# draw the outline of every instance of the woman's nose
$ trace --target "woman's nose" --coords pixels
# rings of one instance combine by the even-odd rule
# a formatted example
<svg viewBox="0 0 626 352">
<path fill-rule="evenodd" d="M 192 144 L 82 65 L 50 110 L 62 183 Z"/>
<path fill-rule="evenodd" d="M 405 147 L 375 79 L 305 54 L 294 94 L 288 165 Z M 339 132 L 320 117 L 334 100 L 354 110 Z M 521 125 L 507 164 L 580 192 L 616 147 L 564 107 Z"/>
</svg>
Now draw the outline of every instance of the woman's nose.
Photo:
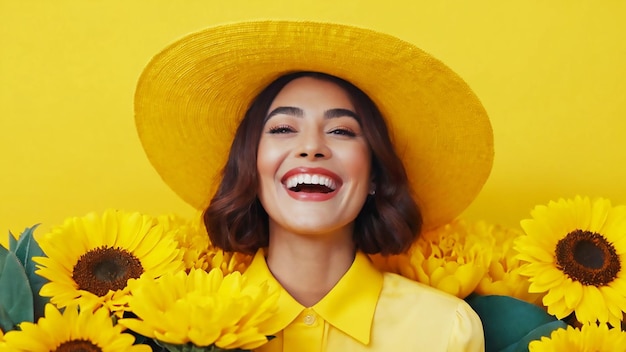
<svg viewBox="0 0 626 352">
<path fill-rule="evenodd" d="M 305 133 L 301 135 L 301 142 L 296 152 L 297 156 L 304 158 L 317 159 L 325 159 L 331 156 L 331 152 L 327 145 L 324 137 L 322 132 L 318 133 Z"/>
</svg>

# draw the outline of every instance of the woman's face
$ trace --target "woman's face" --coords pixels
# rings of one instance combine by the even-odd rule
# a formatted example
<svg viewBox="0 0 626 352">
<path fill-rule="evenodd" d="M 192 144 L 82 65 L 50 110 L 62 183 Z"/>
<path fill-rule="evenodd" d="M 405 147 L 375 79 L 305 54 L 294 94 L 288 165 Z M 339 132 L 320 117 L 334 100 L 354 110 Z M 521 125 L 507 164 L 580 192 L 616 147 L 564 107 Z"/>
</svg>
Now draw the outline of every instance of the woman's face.
<svg viewBox="0 0 626 352">
<path fill-rule="evenodd" d="M 257 169 L 259 176 L 259 199 L 269 216 L 270 234 L 276 231 L 307 235 L 316 235 L 340 232 L 351 235 L 354 220 L 360 211 L 369 192 L 371 181 L 371 153 L 353 106 L 347 93 L 335 83 L 303 76 L 288 83 L 275 98 L 268 111 L 259 144 L 257 159 Z"/>
</svg>

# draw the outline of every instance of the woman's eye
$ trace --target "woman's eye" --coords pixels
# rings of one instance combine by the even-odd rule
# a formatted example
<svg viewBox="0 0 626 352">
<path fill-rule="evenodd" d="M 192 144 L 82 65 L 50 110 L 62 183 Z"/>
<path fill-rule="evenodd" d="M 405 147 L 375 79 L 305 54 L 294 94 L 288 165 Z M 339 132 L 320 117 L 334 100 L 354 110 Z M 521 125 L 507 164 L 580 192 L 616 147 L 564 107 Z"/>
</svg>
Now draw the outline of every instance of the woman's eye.
<svg viewBox="0 0 626 352">
<path fill-rule="evenodd" d="M 356 133 L 349 129 L 343 128 L 337 128 L 330 131 L 328 132 L 331 134 L 339 135 L 344 136 L 355 137 L 356 135 Z"/>
<path fill-rule="evenodd" d="M 268 133 L 273 134 L 281 134 L 295 132 L 295 131 L 292 127 L 283 125 L 278 125 L 280 126 L 275 126 L 270 128 L 268 132 Z"/>
</svg>

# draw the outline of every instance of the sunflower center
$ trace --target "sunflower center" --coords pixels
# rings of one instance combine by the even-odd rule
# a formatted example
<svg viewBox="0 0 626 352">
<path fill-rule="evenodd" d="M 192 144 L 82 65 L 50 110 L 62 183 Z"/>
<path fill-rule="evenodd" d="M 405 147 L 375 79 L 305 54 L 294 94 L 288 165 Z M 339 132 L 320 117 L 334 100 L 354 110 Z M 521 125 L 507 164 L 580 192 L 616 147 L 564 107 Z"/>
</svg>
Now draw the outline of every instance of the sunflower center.
<svg viewBox="0 0 626 352">
<path fill-rule="evenodd" d="M 63 343 L 56 349 L 52 352 L 102 352 L 103 350 L 99 347 L 95 345 L 90 341 L 82 340 L 72 340 Z"/>
<path fill-rule="evenodd" d="M 138 278 L 144 271 L 140 261 L 133 255 L 124 249 L 103 246 L 90 251 L 82 255 L 73 269 L 73 279 L 78 285 L 80 289 L 88 291 L 98 296 L 104 296 L 110 291 L 116 291 L 125 288 L 128 280 L 134 278 Z"/>
<path fill-rule="evenodd" d="M 613 281 L 617 276 L 621 268 L 621 263 L 614 247 L 612 243 L 608 242 L 605 237 L 600 234 L 594 232 L 579 230 L 573 230 L 557 243 L 555 252 L 557 267 L 574 280 L 586 285 L 599 287 L 604 286 Z"/>
</svg>

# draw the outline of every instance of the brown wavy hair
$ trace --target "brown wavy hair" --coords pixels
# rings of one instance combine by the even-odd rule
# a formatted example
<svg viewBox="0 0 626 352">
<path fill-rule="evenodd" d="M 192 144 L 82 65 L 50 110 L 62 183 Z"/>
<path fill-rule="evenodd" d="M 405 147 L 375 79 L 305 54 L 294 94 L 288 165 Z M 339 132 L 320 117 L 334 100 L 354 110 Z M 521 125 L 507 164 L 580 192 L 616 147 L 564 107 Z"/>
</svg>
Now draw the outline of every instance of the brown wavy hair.
<svg viewBox="0 0 626 352">
<path fill-rule="evenodd" d="M 392 144 L 385 121 L 375 104 L 365 93 L 349 82 L 334 76 L 317 72 L 296 72 L 281 76 L 266 87 L 252 102 L 236 132 L 227 162 L 222 172 L 222 181 L 203 215 L 203 219 L 212 243 L 226 251 L 234 251 L 252 254 L 269 243 L 268 217 L 257 196 L 259 184 L 257 170 L 257 153 L 266 115 L 271 104 L 283 87 L 293 80 L 302 77 L 310 77 L 335 83 L 346 91 L 360 118 L 364 135 L 372 152 L 372 177 L 376 186 L 374 195 L 369 195 L 355 222 L 353 238 L 357 248 L 368 254 L 397 254 L 407 249 L 421 231 L 422 221 L 420 210 L 412 197 L 405 169 Z"/>
</svg>

